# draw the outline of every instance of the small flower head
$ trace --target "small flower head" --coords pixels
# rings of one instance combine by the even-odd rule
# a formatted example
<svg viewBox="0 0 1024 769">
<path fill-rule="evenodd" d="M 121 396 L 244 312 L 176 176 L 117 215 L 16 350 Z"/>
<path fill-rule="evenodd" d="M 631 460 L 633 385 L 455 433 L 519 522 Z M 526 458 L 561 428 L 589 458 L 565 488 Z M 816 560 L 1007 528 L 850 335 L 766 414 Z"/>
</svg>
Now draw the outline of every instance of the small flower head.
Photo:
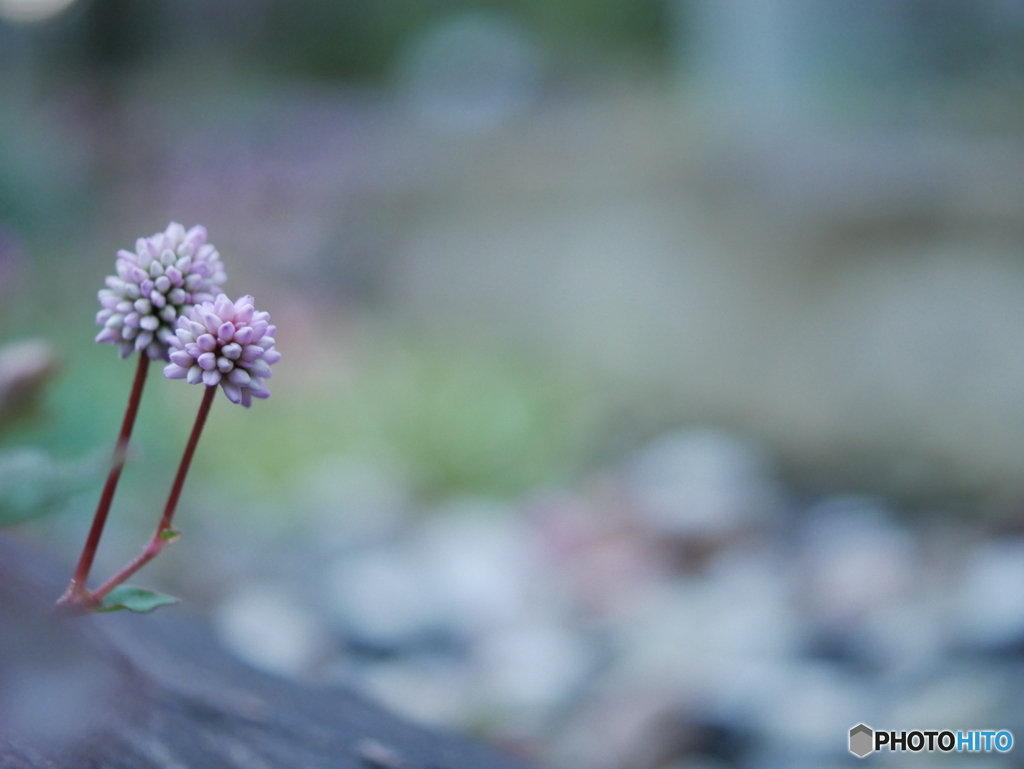
<svg viewBox="0 0 1024 769">
<path fill-rule="evenodd" d="M 216 300 L 193 306 L 189 316 L 178 319 L 176 333 L 169 341 L 171 363 L 164 368 L 165 377 L 186 380 L 191 384 L 220 385 L 228 398 L 234 403 L 250 406 L 252 397 L 266 398 L 270 394 L 263 380 L 271 377 L 270 366 L 280 359 L 280 353 L 274 349 L 276 327 L 269 324 L 269 313 L 255 311 L 252 296 L 245 295 L 233 303 L 222 293 Z"/>
<path fill-rule="evenodd" d="M 117 276 L 106 277 L 107 288 L 98 291 L 102 308 L 95 318 L 103 328 L 94 341 L 117 343 L 122 359 L 134 350 L 143 351 L 152 359 L 168 358 L 168 345 L 173 338 L 178 318 L 187 317 L 195 304 L 211 301 L 227 278 L 215 246 L 206 242 L 206 229 L 198 224 L 187 231 L 181 224 L 172 221 L 164 232 L 137 240 L 135 252 L 119 250 L 116 261 Z"/>
</svg>

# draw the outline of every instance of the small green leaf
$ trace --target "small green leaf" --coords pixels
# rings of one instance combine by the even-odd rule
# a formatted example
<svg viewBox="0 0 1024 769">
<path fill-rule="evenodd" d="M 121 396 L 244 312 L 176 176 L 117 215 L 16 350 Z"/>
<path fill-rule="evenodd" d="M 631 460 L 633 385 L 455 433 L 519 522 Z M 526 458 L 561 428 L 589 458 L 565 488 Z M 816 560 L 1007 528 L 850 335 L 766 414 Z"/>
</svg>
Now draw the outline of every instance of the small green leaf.
<svg viewBox="0 0 1024 769">
<path fill-rule="evenodd" d="M 148 613 L 162 606 L 171 605 L 179 603 L 180 599 L 126 584 L 113 589 L 104 599 L 100 607 L 94 611 L 99 612 L 109 612 L 124 609 L 137 613 Z"/>
<path fill-rule="evenodd" d="M 169 543 L 176 541 L 181 535 L 180 531 L 173 529 L 167 529 L 160 532 L 161 539 Z"/>
</svg>

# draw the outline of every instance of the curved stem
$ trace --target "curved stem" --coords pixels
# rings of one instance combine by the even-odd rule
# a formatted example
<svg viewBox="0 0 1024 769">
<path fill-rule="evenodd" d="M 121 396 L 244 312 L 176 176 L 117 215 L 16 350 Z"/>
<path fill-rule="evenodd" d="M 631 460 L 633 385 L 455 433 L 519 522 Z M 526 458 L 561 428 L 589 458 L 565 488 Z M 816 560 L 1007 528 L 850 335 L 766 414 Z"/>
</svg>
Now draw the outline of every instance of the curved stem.
<svg viewBox="0 0 1024 769">
<path fill-rule="evenodd" d="M 208 385 L 205 389 L 204 395 L 187 445 L 181 461 L 170 493 L 168 497 L 160 524 L 160 531 L 169 529 L 191 462 L 217 390 L 217 385 Z"/>
<path fill-rule="evenodd" d="M 216 385 L 206 387 L 193 428 L 165 506 L 161 520 L 153 537 L 142 552 L 92 593 L 91 597 L 94 602 L 99 602 L 112 590 L 121 584 L 147 563 L 158 555 L 173 538 L 166 536 L 168 532 L 173 532 L 171 524 L 190 466 L 194 454 L 217 389 Z"/>
<path fill-rule="evenodd" d="M 110 470 L 98 504 L 90 530 L 77 566 L 67 590 L 58 602 L 58 605 L 79 603 L 88 596 L 86 586 L 120 476 L 126 460 L 126 454 L 142 395 L 150 360 L 143 350 L 140 354 L 126 411 L 123 419 L 119 436 L 112 457 Z"/>
</svg>

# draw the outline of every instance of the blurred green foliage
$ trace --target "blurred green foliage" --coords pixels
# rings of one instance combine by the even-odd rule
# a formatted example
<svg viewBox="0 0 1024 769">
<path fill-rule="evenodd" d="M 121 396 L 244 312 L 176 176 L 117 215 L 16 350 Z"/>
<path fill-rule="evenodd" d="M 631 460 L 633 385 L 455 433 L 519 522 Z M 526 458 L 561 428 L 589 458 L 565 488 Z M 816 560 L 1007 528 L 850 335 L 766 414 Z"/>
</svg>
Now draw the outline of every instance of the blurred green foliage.
<svg viewBox="0 0 1024 769">
<path fill-rule="evenodd" d="M 555 52 L 590 45 L 609 51 L 665 51 L 668 37 L 663 0 L 331 0 L 267 0 L 263 2 L 206 3 L 199 0 L 94 0 L 80 3 L 54 21 L 18 31 L 55 71 L 72 69 L 120 74 L 162 60 L 222 55 L 235 60 L 236 64 L 271 73 L 346 79 L 377 79 L 388 74 L 396 53 L 416 30 L 456 12 L 485 11 L 500 13 L 528 27 Z M 0 22 L 0 47 L 4 43 Z"/>
<path fill-rule="evenodd" d="M 0 451 L 0 526 L 19 523 L 60 509 L 71 495 L 86 488 L 103 473 L 103 462 L 54 459 L 51 455 L 37 448 L 15 447 Z M 32 421 L 39 406 L 43 389 L 56 371 L 53 353 L 48 345 L 37 340 L 0 347 L 0 437 L 4 437 L 18 426 Z"/>
<path fill-rule="evenodd" d="M 0 225 L 10 226 L 30 232 L 43 226 L 54 227 L 56 219 L 63 219 L 62 213 L 71 205 L 83 182 L 84 169 L 69 144 L 67 136 L 62 134 L 53 121 L 42 119 L 40 115 L 23 109 L 16 104 L 5 106 L 0 99 Z"/>
<path fill-rule="evenodd" d="M 328 386 L 315 386 L 307 392 L 286 392 L 254 405 L 252 413 L 236 408 L 215 408 L 200 451 L 215 458 L 221 478 L 250 488 L 304 478 L 306 469 L 326 455 L 341 455 L 398 471 L 413 481 L 417 493 L 430 499 L 459 494 L 515 495 L 542 484 L 558 482 L 583 464 L 599 425 L 592 398 L 586 392 L 540 367 L 497 350 L 454 349 L 441 343 L 398 343 L 385 341 L 372 353 L 361 356 L 348 376 Z"/>
<path fill-rule="evenodd" d="M 555 51 L 582 45 L 599 45 L 606 49 L 664 52 L 666 37 L 662 16 L 664 3 L 659 0 L 479 0 L 470 3 L 459 0 L 364 0 L 343 3 L 306 0 L 270 3 L 265 36 L 258 38 L 261 60 L 268 66 L 283 67 L 295 73 L 324 77 L 379 78 L 388 74 L 398 49 L 419 29 L 451 13 L 481 10 L 500 13 L 527 26 Z"/>
<path fill-rule="evenodd" d="M 506 497 L 565 479 L 588 461 L 602 424 L 593 392 L 537 363 L 499 348 L 457 347 L 433 340 L 397 338 L 379 330 L 371 333 L 372 341 L 360 346 L 345 372 L 309 383 L 288 378 L 287 357 L 270 383 L 274 396 L 245 410 L 218 396 L 198 450 L 189 483 L 226 489 L 242 507 L 262 499 L 288 497 L 324 456 L 342 456 L 397 472 L 412 482 L 417 493 L 431 500 L 464 493 Z M 132 366 L 118 359 L 110 346 L 85 344 L 67 354 L 67 374 L 54 383 L 46 400 L 49 419 L 10 431 L 14 443 L 29 444 L 64 460 L 109 448 L 116 434 L 130 385 Z M 142 501 L 165 494 L 200 400 L 200 389 L 162 378 L 156 366 L 147 382 L 119 500 Z"/>
<path fill-rule="evenodd" d="M 19 523 L 60 510 L 71 495 L 87 488 L 102 475 L 103 464 L 96 462 L 55 460 L 47 453 L 34 449 L 13 449 L 0 453 L 0 526 Z"/>
</svg>

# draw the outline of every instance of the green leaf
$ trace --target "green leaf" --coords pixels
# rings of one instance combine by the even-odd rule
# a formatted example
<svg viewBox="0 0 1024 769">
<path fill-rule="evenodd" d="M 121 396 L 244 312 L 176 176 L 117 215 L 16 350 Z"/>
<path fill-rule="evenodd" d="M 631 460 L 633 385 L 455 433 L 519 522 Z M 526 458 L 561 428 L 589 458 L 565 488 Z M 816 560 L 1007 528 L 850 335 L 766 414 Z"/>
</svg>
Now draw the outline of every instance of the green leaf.
<svg viewBox="0 0 1024 769">
<path fill-rule="evenodd" d="M 171 605 L 179 603 L 180 599 L 126 584 L 113 589 L 104 599 L 100 607 L 94 611 L 99 612 L 109 612 L 125 609 L 137 613 L 148 613 L 162 606 Z"/>
<path fill-rule="evenodd" d="M 181 534 L 180 531 L 173 529 L 167 529 L 160 532 L 161 539 L 169 543 L 173 542 L 180 538 Z"/>
</svg>

